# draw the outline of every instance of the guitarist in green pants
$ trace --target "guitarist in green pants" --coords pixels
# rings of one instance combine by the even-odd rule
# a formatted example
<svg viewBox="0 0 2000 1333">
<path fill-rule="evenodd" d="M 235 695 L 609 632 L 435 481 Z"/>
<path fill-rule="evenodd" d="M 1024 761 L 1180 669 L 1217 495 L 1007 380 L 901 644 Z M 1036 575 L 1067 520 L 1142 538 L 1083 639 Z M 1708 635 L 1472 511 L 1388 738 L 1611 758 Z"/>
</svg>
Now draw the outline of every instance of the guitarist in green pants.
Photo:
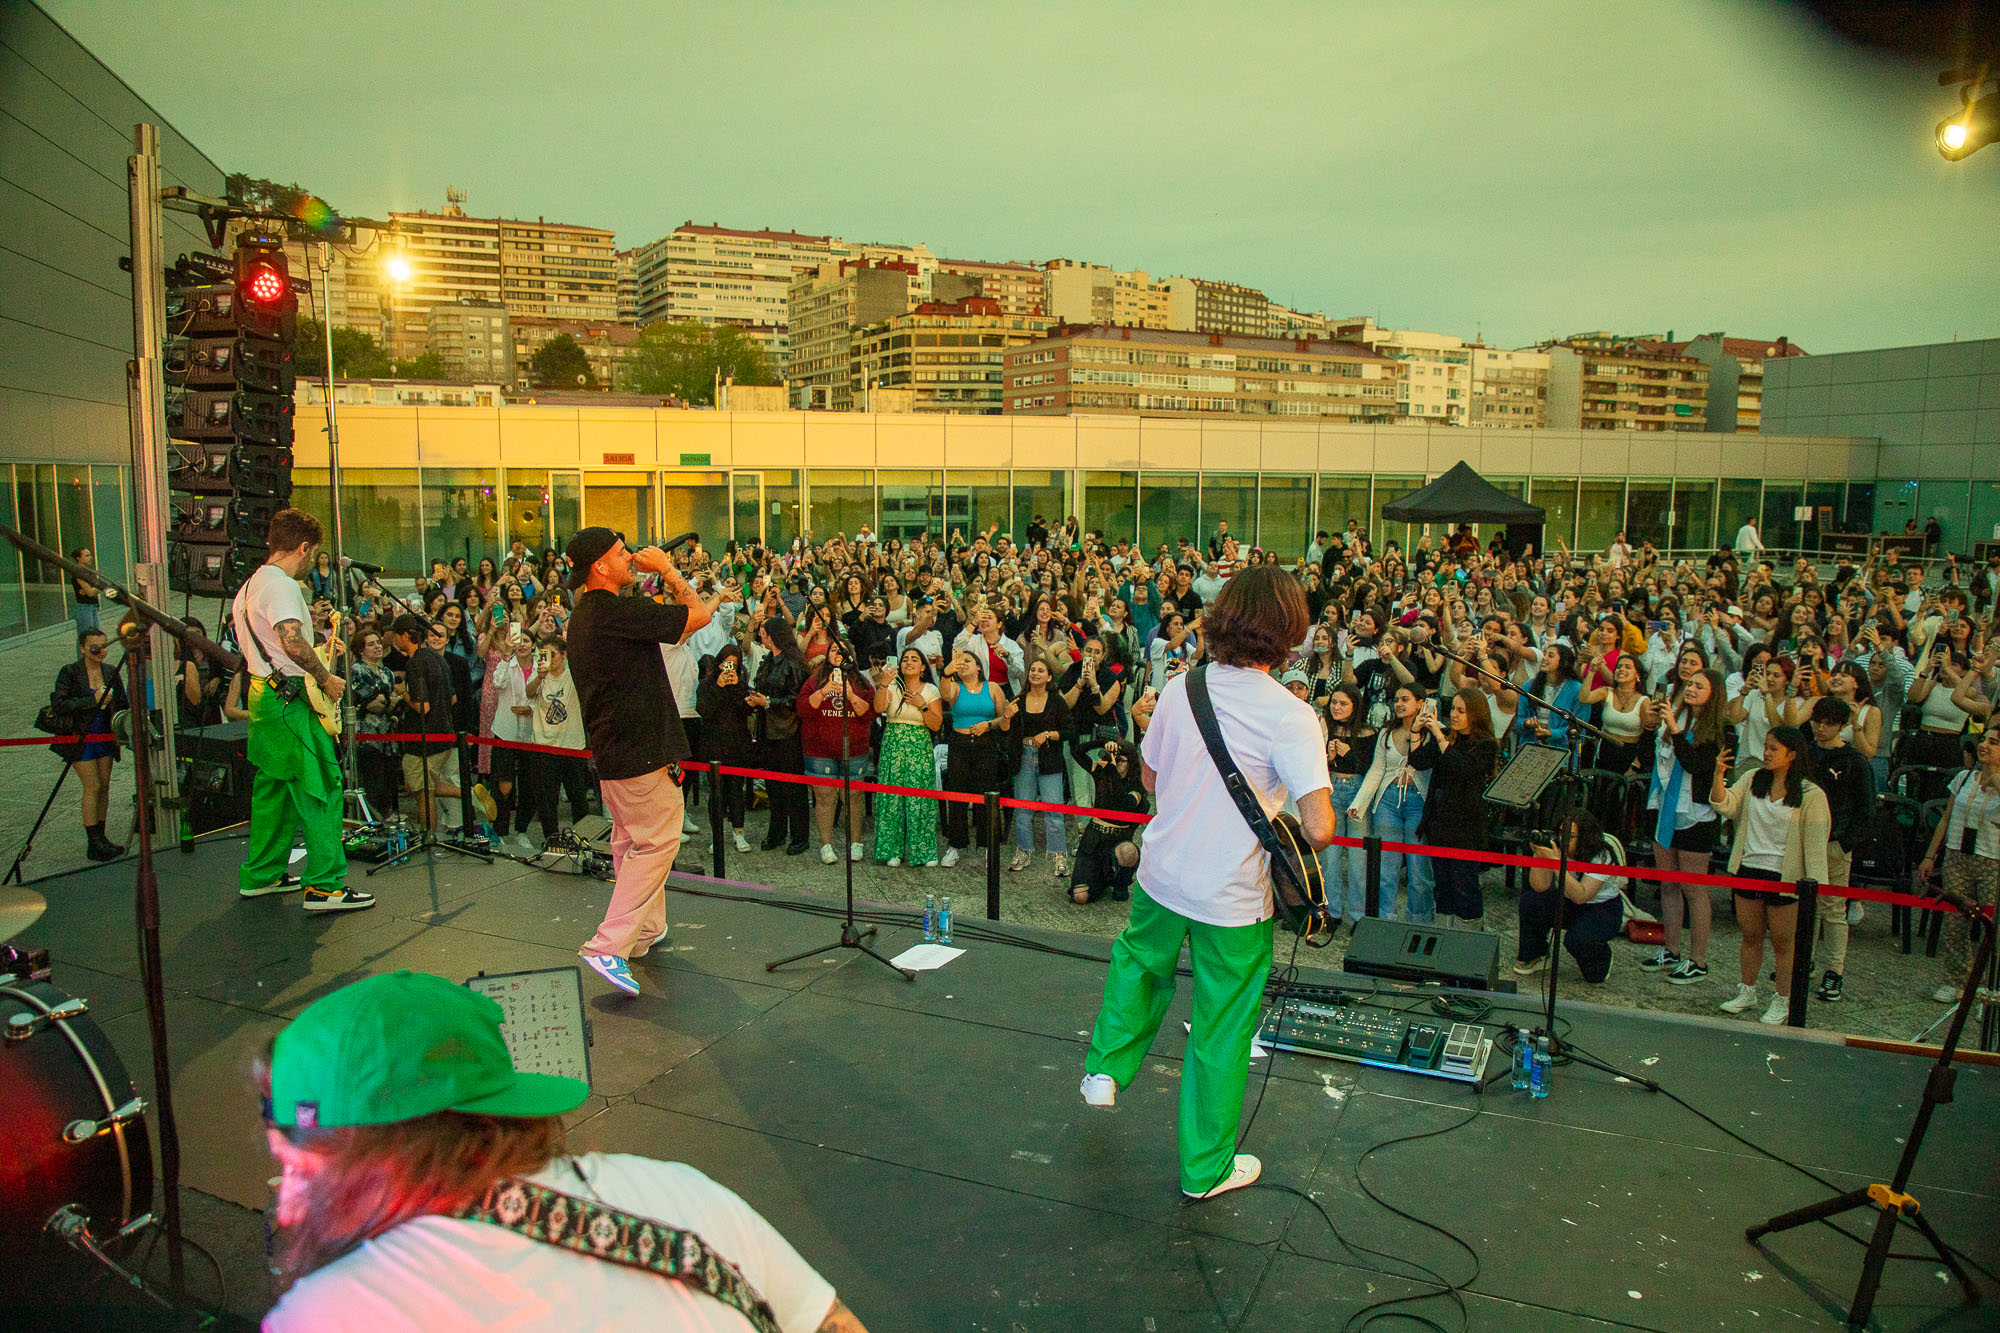
<svg viewBox="0 0 2000 1333">
<path fill-rule="evenodd" d="M 1194 719 L 1184 676 L 1175 676 L 1161 693 L 1141 748 L 1141 780 L 1157 797 L 1158 813 L 1147 827 L 1129 921 L 1114 949 L 1080 1089 L 1087 1105 L 1109 1108 L 1137 1073 L 1174 993 L 1179 952 L 1187 944 L 1193 965 L 1193 1016 L 1180 1085 L 1179 1124 L 1180 1185 L 1188 1198 L 1208 1198 L 1254 1183 L 1262 1169 L 1257 1157 L 1234 1152 L 1260 999 L 1273 956 L 1274 904 L 1268 856 L 1230 795 Z M 1256 565 L 1231 578 L 1205 614 L 1208 692 L 1229 753 L 1268 815 L 1294 794 L 1308 842 L 1317 850 L 1331 843 L 1335 828 L 1324 739 L 1312 709 L 1270 676 L 1306 638 L 1312 619 L 1300 584 L 1276 565 Z"/>
<path fill-rule="evenodd" d="M 298 580 L 311 565 L 323 534 L 318 519 L 290 507 L 275 514 L 266 535 L 270 555 L 237 592 L 231 613 L 248 678 L 248 757 L 255 770 L 248 848 L 239 873 L 239 894 L 247 899 L 302 888 L 301 879 L 287 871 L 295 831 L 303 829 L 307 855 L 303 884 L 308 912 L 358 911 L 375 905 L 373 895 L 346 887 L 343 839 L 344 786 L 333 744 L 304 689 L 309 678 L 336 704 L 345 688 L 312 648 L 312 618 Z"/>
</svg>

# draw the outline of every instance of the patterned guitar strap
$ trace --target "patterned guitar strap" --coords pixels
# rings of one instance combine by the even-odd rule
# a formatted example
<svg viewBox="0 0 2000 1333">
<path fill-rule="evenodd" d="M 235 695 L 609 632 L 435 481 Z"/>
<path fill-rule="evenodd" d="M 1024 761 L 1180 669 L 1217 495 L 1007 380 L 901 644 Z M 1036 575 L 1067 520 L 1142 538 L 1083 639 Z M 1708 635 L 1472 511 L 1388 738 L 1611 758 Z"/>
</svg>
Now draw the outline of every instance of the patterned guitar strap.
<svg viewBox="0 0 2000 1333">
<path fill-rule="evenodd" d="M 453 1215 L 458 1218 L 489 1224 L 539 1242 L 675 1280 L 703 1292 L 742 1314 L 761 1333 L 783 1333 L 773 1310 L 733 1264 L 716 1254 L 697 1234 L 626 1214 L 598 1203 L 517 1179 L 497 1180 L 481 1198 Z"/>
</svg>

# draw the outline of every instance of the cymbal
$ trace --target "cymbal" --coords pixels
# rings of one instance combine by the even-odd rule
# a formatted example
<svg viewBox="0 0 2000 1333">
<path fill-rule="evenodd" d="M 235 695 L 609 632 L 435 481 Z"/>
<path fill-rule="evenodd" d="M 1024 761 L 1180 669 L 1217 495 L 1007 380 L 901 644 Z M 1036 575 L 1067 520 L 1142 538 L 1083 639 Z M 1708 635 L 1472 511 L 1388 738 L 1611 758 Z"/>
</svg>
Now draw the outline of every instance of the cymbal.
<svg viewBox="0 0 2000 1333">
<path fill-rule="evenodd" d="M 0 888 L 0 942 L 5 942 L 30 927 L 46 911 L 46 902 L 42 895 L 26 888 Z"/>
</svg>

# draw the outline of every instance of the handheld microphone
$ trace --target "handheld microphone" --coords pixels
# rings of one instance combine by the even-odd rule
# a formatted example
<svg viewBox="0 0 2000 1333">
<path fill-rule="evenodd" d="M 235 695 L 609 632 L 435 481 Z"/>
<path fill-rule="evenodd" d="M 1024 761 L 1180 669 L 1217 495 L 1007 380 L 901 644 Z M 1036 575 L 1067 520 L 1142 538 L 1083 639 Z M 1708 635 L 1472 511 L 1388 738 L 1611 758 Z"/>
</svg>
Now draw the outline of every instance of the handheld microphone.
<svg viewBox="0 0 2000 1333">
<path fill-rule="evenodd" d="M 678 548 L 691 542 L 700 541 L 698 532 L 690 531 L 681 534 L 661 545 L 660 549 L 667 554 L 671 554 Z"/>
<path fill-rule="evenodd" d="M 340 568 L 356 570 L 371 576 L 379 576 L 383 569 L 383 565 L 358 560 L 348 556 L 342 555 L 338 561 Z"/>
</svg>

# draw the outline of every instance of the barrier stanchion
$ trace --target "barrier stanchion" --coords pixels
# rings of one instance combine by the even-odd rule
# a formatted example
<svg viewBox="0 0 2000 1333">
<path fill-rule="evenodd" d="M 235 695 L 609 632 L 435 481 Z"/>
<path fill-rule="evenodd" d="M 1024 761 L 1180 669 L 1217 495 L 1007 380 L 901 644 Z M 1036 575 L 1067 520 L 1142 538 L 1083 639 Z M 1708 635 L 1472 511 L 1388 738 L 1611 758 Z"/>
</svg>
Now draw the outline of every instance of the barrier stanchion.
<svg viewBox="0 0 2000 1333">
<path fill-rule="evenodd" d="M 724 812 L 724 803 L 722 797 L 722 786 L 724 779 L 718 762 L 707 765 L 708 775 L 707 792 L 712 838 L 713 875 L 717 878 L 726 878 Z"/>
<path fill-rule="evenodd" d="M 1383 847 L 1381 837 L 1369 835 L 1362 838 L 1364 853 L 1364 916 L 1372 918 L 1380 915 L 1380 889 Z"/>
<path fill-rule="evenodd" d="M 1000 896 L 1001 876 L 1000 853 L 1002 819 L 1000 797 L 998 791 L 988 791 L 984 797 L 987 851 L 987 894 L 986 915 L 988 920 L 1000 921 Z"/>
<path fill-rule="evenodd" d="M 1793 960 L 1791 970 L 1787 1026 L 1805 1027 L 1809 991 L 1813 975 L 1814 961 L 1813 941 L 1818 929 L 1818 883 L 1807 877 L 1797 882 L 1798 903 Z"/>
</svg>

